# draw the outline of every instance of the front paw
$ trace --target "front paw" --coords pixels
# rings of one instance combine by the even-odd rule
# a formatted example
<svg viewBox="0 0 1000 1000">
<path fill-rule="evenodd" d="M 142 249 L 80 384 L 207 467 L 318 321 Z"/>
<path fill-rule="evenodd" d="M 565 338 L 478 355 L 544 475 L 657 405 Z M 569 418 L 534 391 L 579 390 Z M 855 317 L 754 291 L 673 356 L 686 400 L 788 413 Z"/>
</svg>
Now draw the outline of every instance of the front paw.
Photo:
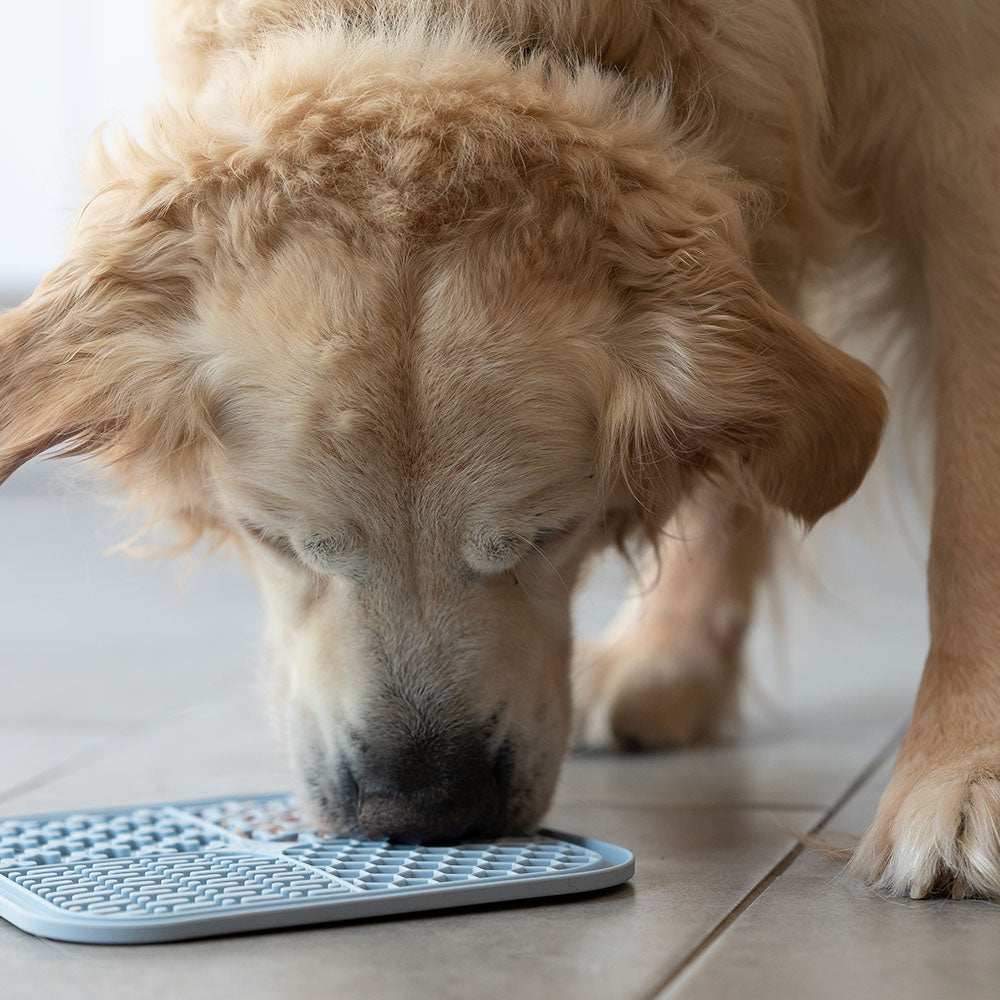
<svg viewBox="0 0 1000 1000">
<path fill-rule="evenodd" d="M 574 747 L 580 749 L 651 750 L 675 748 L 708 742 L 718 737 L 728 721 L 735 717 L 735 687 L 739 671 L 713 646 L 681 652 L 652 648 L 627 639 L 611 643 L 583 644 L 576 650 L 574 668 Z"/>
<path fill-rule="evenodd" d="M 955 898 L 972 897 L 1000 901 L 1000 755 L 988 760 L 970 753 L 966 759 L 934 764 L 900 761 L 882 798 L 873 825 L 855 851 L 849 868 L 877 889 L 895 895 L 916 898 L 948 894 Z"/>
</svg>

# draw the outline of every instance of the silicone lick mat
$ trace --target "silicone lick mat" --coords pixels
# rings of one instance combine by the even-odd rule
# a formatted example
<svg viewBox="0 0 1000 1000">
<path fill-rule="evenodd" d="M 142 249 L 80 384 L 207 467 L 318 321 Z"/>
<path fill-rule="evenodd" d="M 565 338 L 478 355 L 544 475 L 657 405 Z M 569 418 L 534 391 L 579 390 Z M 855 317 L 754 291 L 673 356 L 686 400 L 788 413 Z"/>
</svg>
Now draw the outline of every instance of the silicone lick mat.
<svg viewBox="0 0 1000 1000">
<path fill-rule="evenodd" d="M 290 795 L 274 795 L 0 819 L 0 915 L 21 929 L 53 939 L 89 943 L 147 943 L 584 892 L 619 885 L 634 873 L 634 856 L 626 850 L 603 842 L 544 830 L 532 837 L 450 845 L 411 845 L 330 837 L 315 832 L 297 812 Z"/>
</svg>

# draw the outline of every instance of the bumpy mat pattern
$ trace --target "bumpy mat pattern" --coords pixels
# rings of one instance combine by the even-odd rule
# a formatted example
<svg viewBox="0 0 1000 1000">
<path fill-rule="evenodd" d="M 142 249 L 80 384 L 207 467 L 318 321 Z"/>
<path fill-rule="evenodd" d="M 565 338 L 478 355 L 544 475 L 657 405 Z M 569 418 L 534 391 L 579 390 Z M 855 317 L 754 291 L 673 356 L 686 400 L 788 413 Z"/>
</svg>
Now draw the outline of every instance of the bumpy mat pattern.
<svg viewBox="0 0 1000 1000">
<path fill-rule="evenodd" d="M 152 942 L 266 928 L 572 893 L 619 884 L 631 876 L 635 864 L 630 853 L 612 845 L 557 834 L 453 845 L 408 845 L 324 836 L 306 823 L 288 796 L 261 797 L 0 819 L 0 915 L 28 931 L 58 939 L 102 943 Z"/>
</svg>

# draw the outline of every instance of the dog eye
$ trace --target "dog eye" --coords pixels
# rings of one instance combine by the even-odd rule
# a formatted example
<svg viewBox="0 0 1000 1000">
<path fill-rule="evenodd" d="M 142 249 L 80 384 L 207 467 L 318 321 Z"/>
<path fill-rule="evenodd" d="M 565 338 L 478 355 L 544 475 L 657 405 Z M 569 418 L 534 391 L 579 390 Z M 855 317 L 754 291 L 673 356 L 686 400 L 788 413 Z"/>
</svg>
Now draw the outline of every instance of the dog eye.
<svg viewBox="0 0 1000 1000">
<path fill-rule="evenodd" d="M 343 559 L 351 554 L 357 547 L 345 536 L 323 535 L 311 535 L 303 540 L 302 544 L 307 553 L 313 558 L 321 562 L 328 562 L 333 563 Z"/>
<path fill-rule="evenodd" d="M 320 534 L 310 535 L 302 540 L 301 545 L 307 563 L 324 573 L 332 572 L 351 579 L 358 580 L 364 576 L 366 564 L 361 540 L 357 534 L 349 531 L 332 534 Z"/>
<path fill-rule="evenodd" d="M 290 541 L 286 537 L 273 535 L 260 526 L 248 521 L 240 520 L 241 527 L 252 537 L 275 553 L 287 559 L 298 561 L 298 557 Z"/>
<path fill-rule="evenodd" d="M 578 526 L 578 522 L 573 522 L 563 526 L 543 529 L 538 531 L 532 539 L 532 546 L 536 549 L 542 549 L 551 544 L 571 534 Z"/>
<path fill-rule="evenodd" d="M 463 556 L 466 563 L 478 573 L 492 575 L 508 571 L 523 559 L 527 552 L 528 537 L 511 534 L 494 535 L 489 529 L 481 527 L 472 531 L 463 548 Z"/>
</svg>

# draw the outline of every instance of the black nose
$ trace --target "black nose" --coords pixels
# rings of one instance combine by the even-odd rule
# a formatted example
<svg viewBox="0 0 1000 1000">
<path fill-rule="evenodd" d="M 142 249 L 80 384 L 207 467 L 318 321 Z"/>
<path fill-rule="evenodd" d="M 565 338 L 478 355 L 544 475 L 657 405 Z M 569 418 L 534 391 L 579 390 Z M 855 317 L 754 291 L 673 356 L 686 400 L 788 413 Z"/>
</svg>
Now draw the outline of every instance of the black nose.
<svg viewBox="0 0 1000 1000">
<path fill-rule="evenodd" d="M 406 753 L 400 754 L 386 767 L 366 760 L 357 770 L 356 779 L 358 785 L 357 822 L 366 837 L 377 840 L 386 839 L 402 842 L 450 843 L 464 838 L 490 836 L 499 832 L 502 822 L 502 767 L 477 755 L 473 760 L 427 748 L 411 749 Z"/>
</svg>

